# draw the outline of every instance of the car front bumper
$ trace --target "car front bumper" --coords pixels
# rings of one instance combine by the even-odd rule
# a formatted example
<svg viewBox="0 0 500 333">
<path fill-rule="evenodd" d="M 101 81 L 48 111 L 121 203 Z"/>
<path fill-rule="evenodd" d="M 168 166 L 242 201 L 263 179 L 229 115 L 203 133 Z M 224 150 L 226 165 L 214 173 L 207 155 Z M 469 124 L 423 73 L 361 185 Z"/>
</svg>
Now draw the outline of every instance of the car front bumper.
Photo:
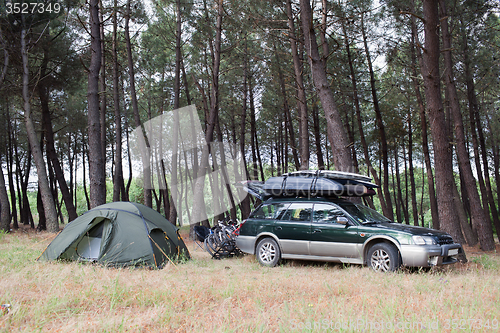
<svg viewBox="0 0 500 333">
<path fill-rule="evenodd" d="M 401 245 L 401 254 L 403 265 L 413 267 L 428 267 L 441 265 L 452 264 L 458 261 L 457 257 L 462 250 L 461 244 L 447 244 L 445 245 Z"/>
</svg>

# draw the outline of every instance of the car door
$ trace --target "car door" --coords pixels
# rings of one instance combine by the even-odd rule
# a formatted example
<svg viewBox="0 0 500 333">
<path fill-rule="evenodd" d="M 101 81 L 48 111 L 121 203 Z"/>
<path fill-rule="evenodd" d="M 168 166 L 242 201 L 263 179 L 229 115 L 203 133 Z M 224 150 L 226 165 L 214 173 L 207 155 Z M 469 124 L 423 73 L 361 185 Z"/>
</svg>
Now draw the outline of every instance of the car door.
<svg viewBox="0 0 500 333">
<path fill-rule="evenodd" d="M 354 225 L 346 214 L 336 204 L 322 203 L 318 203 L 314 205 L 313 214 L 311 225 L 311 236 L 310 251 L 311 255 L 344 258 L 362 258 L 361 246 L 359 246 L 362 242 L 358 234 L 358 226 Z"/>
<path fill-rule="evenodd" d="M 291 203 L 286 212 L 282 215 L 280 219 L 275 222 L 275 228 L 274 232 L 279 239 L 281 244 L 282 253 L 286 255 L 288 254 L 301 255 L 309 255 L 309 244 L 311 233 L 311 219 L 313 204 L 305 202 L 303 203 Z"/>
</svg>

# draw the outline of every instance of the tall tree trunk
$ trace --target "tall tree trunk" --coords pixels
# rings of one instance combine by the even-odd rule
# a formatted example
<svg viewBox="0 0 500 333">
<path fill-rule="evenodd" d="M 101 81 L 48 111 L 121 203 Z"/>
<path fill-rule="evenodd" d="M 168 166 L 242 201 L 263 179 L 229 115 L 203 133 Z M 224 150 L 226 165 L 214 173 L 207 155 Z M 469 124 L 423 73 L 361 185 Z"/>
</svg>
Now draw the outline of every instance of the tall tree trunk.
<svg viewBox="0 0 500 333">
<path fill-rule="evenodd" d="M 48 49 L 46 45 L 43 48 L 44 55 L 40 69 L 40 76 L 42 79 L 38 82 L 37 89 L 40 101 L 42 116 L 42 122 L 44 130 L 44 135 L 46 143 L 46 152 L 49 160 L 55 173 L 55 177 L 59 185 L 66 208 L 68 213 L 69 221 L 76 219 L 77 215 L 69 188 L 65 178 L 63 169 L 59 160 L 55 147 L 54 136 L 50 111 L 49 106 L 49 94 L 48 89 L 43 78 L 47 75 L 48 55 Z"/>
<path fill-rule="evenodd" d="M 218 151 L 219 156 L 213 160 L 216 161 L 220 158 L 221 163 L 221 167 L 219 167 L 215 170 L 219 169 L 222 183 L 226 185 L 225 186 L 230 205 L 230 214 L 232 221 L 236 221 L 237 216 L 236 215 L 236 206 L 234 198 L 230 184 L 229 177 L 227 171 L 226 153 L 224 148 L 223 139 L 222 133 L 219 120 L 216 124 L 217 130 L 217 137 L 219 142 L 212 147 L 219 149 L 213 149 L 213 153 Z M 219 192 L 222 193 L 222 191 Z M 220 199 L 223 200 L 223 198 Z"/>
<path fill-rule="evenodd" d="M 37 229 L 38 231 L 47 230 L 47 224 L 45 212 L 44 209 L 40 188 L 39 186 L 37 193 L 37 200 L 36 205 L 38 216 L 38 224 Z"/>
<path fill-rule="evenodd" d="M 124 109 L 124 128 L 126 144 L 127 154 L 128 170 L 129 170 L 127 182 L 125 186 L 125 201 L 130 201 L 129 197 L 130 195 L 130 189 L 133 177 L 133 173 L 132 160 L 130 148 L 129 121 L 128 122 L 129 116 L 127 109 Z M 124 95 L 123 83 L 121 79 L 120 80 L 120 89 L 123 95 Z"/>
<path fill-rule="evenodd" d="M 37 170 L 39 189 L 47 222 L 47 230 L 54 233 L 59 231 L 57 215 L 52 194 L 49 186 L 46 166 L 31 115 L 31 109 L 29 91 L 29 82 L 28 55 L 26 45 L 26 30 L 24 27 L 24 16 L 23 19 L 23 27 L 21 33 L 21 52 L 23 68 L 23 89 L 22 89 L 24 104 L 24 113 L 27 135 L 31 146 L 31 150 Z"/>
<path fill-rule="evenodd" d="M 500 148 L 498 144 L 494 139 L 492 143 L 493 166 L 495 181 L 495 183 L 497 191 L 497 199 L 496 197 L 497 203 L 500 199 L 499 195 L 500 189 Z M 490 132 L 492 132 L 492 128 L 490 119 L 488 117 L 488 127 Z M 499 228 L 495 225 L 497 235 L 500 239 L 500 228 Z"/>
<path fill-rule="evenodd" d="M 327 130 L 328 136 L 332 149 L 335 165 L 338 170 L 349 171 L 353 171 L 353 166 L 349 144 L 341 118 L 340 113 L 337 106 L 327 78 L 325 64 L 319 54 L 315 31 L 312 19 L 312 12 L 309 0 L 300 0 L 301 16 L 302 25 L 305 39 L 305 43 L 309 58 L 309 62 L 315 87 L 320 98 L 327 122 Z"/>
<path fill-rule="evenodd" d="M 177 220 L 177 210 L 175 205 L 180 206 L 179 202 L 178 181 L 178 141 L 179 135 L 178 126 L 174 126 L 172 136 L 172 147 L 171 170 L 172 168 L 170 192 L 174 204 L 170 205 L 169 218 L 171 222 L 175 225 Z M 180 95 L 181 85 L 180 81 L 182 54 L 181 51 L 181 36 L 182 32 L 181 9 L 181 4 L 180 0 L 176 0 L 176 25 L 175 64 L 174 93 L 174 109 L 176 110 L 180 108 Z M 174 123 L 179 124 L 178 113 L 174 111 Z"/>
<path fill-rule="evenodd" d="M 101 126 L 99 100 L 99 74 L 101 66 L 101 44 L 100 39 L 99 0 L 90 0 L 89 4 L 90 18 L 91 48 L 91 60 L 89 68 L 88 81 L 88 127 L 89 149 L 89 171 L 90 193 L 90 207 L 93 208 L 106 202 L 106 183 L 104 169 L 105 162 L 103 158 L 101 136 Z"/>
<path fill-rule="evenodd" d="M 69 185 L 68 185 L 71 198 L 76 211 L 77 208 L 75 204 L 76 200 L 73 200 L 74 196 L 74 183 L 75 185 L 74 176 L 74 169 L 76 162 L 76 149 L 71 149 L 73 148 L 72 144 L 76 146 L 76 143 L 74 139 L 74 134 L 70 133 L 68 133 L 66 137 L 67 142 L 66 143 L 66 157 L 68 161 L 69 177 Z"/>
<path fill-rule="evenodd" d="M 6 187 L 4 175 L 3 171 L 3 167 L 0 159 L 0 217 L 0 230 L 3 230 L 5 232 L 9 232 L 10 230 L 11 217 L 10 210 L 10 205 Z"/>
<path fill-rule="evenodd" d="M 396 210 L 397 222 L 399 223 L 403 223 L 403 219 L 401 214 L 401 210 L 404 210 L 404 208 L 402 196 L 402 192 L 400 175 L 399 168 L 399 159 L 397 147 L 394 147 L 394 165 L 396 182 L 396 186 L 392 185 L 396 190 L 394 194 L 395 196 Z M 393 177 L 394 179 L 394 174 Z"/>
<path fill-rule="evenodd" d="M 118 21 L 117 16 L 118 8 L 117 0 L 114 0 L 114 10 L 112 19 L 113 23 L 112 46 L 113 74 L 113 91 L 114 111 L 115 133 L 115 150 L 114 165 L 115 163 L 113 182 L 113 201 L 125 200 L 125 189 L 123 172 L 122 151 L 122 127 L 121 118 L 120 99 L 118 58 L 117 47 L 118 40 L 117 37 Z"/>
<path fill-rule="evenodd" d="M 445 69 L 444 76 L 451 114 L 453 119 L 455 131 L 456 145 L 456 150 L 462 174 L 468 193 L 471 210 L 471 216 L 473 224 L 478 234 L 480 243 L 482 248 L 494 246 L 492 245 L 493 239 L 491 224 L 487 222 L 485 212 L 481 206 L 481 202 L 477 188 L 477 184 L 473 174 L 470 162 L 470 157 L 467 149 L 463 123 L 457 92 L 454 79 L 453 66 L 451 50 L 451 38 L 448 26 L 448 16 L 444 0 L 439 0 L 440 9 L 442 38 Z M 476 240 L 473 238 L 472 231 L 467 225 L 461 224 L 464 226 L 463 230 L 468 244 L 472 246 L 476 244 Z M 455 197 L 459 200 L 458 190 Z"/>
<path fill-rule="evenodd" d="M 295 167 L 298 171 L 301 165 L 300 164 L 297 152 L 297 148 L 292 119 L 287 97 L 285 82 L 284 76 L 280 65 L 280 61 L 275 44 L 273 42 L 273 47 L 276 58 L 276 66 L 277 66 L 280 88 L 283 100 L 283 111 L 286 115 L 286 120 L 287 118 L 286 125 L 290 138 L 292 149 L 292 154 L 294 161 Z"/>
<path fill-rule="evenodd" d="M 222 22 L 224 10 L 223 7 L 223 0 L 217 0 L 217 11 L 216 34 L 214 45 L 212 75 L 212 81 L 210 113 L 207 122 L 207 127 L 205 137 L 207 145 L 209 144 L 213 141 L 215 126 L 218 116 L 219 75 L 221 56 Z M 191 216 L 190 238 L 194 238 L 194 224 L 207 219 L 205 215 L 204 217 L 203 191 L 205 179 L 209 166 L 208 159 L 209 151 L 208 146 L 203 148 L 198 177 L 194 185 L 193 197 L 194 203 L 193 210 Z"/>
<path fill-rule="evenodd" d="M 496 203 L 493 196 L 490 178 L 488 156 L 487 149 L 479 112 L 479 108 L 475 108 L 475 116 L 480 147 L 481 153 L 482 162 L 482 166 L 484 171 L 485 189 L 486 189 L 487 201 L 489 205 L 489 209 L 496 229 L 500 231 L 500 221 Z M 497 234 L 497 236 L 500 241 L 500 235 Z M 488 214 L 488 210 L 486 210 L 486 214 Z"/>
<path fill-rule="evenodd" d="M 106 123 L 106 108 L 107 104 L 106 81 L 106 65 L 105 38 L 104 23 L 103 14 L 102 10 L 99 11 L 100 31 L 101 55 L 101 68 L 99 80 L 99 87 L 100 109 L 101 139 L 101 150 L 102 154 L 103 162 L 102 166 L 104 175 L 106 174 L 106 146 L 107 148 L 106 132 L 107 128 Z M 102 0 L 99 0 L 99 4 L 100 8 L 103 8 Z M 115 8 L 116 11 L 116 5 Z"/>
<path fill-rule="evenodd" d="M 245 34 L 245 47 L 244 45 L 245 52 L 243 56 L 243 92 L 242 111 L 241 116 L 240 139 L 240 147 L 239 147 L 245 169 L 247 164 L 246 159 L 245 135 L 247 131 L 246 128 L 246 123 L 248 91 L 247 87 L 248 69 L 248 54 L 247 37 Z M 246 195 L 244 200 L 240 203 L 241 212 L 241 216 L 242 220 L 247 218 L 251 212 L 249 195 Z M 241 179 L 249 179 L 248 174 L 242 175 Z M 271 165 L 272 163 L 272 152 L 271 155 Z M 243 173 L 247 170 L 242 170 Z M 242 191 L 240 188 L 238 191 Z"/>
<path fill-rule="evenodd" d="M 481 138 L 482 131 L 479 118 L 478 117 L 479 112 L 478 111 L 479 108 L 476 96 L 473 74 L 471 68 L 467 39 L 467 34 L 465 28 L 462 28 L 462 34 L 463 44 L 465 81 L 466 81 L 468 105 L 469 113 L 471 136 L 474 154 L 474 158 L 483 205 L 485 211 L 487 223 L 490 229 L 492 224 L 489 206 L 490 202 L 489 198 L 493 196 L 488 193 L 482 171 L 482 165 L 484 163 L 485 170 L 488 166 L 487 156 L 482 155 L 483 159 L 481 164 L 479 147 L 478 132 Z M 500 231 L 500 221 L 494 220 L 496 229 Z M 480 235 L 478 229 L 478 238 L 485 237 Z M 497 209 L 493 201 L 494 210 L 493 211 Z M 486 176 L 489 177 L 489 171 Z"/>
<path fill-rule="evenodd" d="M 439 44 L 439 19 L 437 2 L 430 0 L 424 0 L 423 5 L 425 40 L 425 51 L 423 54 L 423 61 L 421 70 L 424 81 L 427 106 L 433 140 L 434 154 L 434 162 L 436 173 L 436 189 L 440 223 L 441 229 L 449 233 L 457 243 L 464 243 L 465 240 L 460 228 L 459 221 L 454 205 L 453 194 L 453 189 L 454 183 L 451 150 L 446 122 L 444 115 L 440 89 L 439 60 L 440 53 Z"/>
<path fill-rule="evenodd" d="M 286 0 L 288 21 L 289 37 L 294 67 L 295 79 L 297 90 L 297 104 L 299 112 L 299 129 L 300 145 L 299 149 L 300 155 L 300 170 L 309 170 L 309 142 L 308 119 L 308 113 L 306 95 L 303 80 L 303 67 L 299 57 L 297 46 L 297 38 L 295 32 L 295 25 L 291 3 L 291 0 Z"/>
<path fill-rule="evenodd" d="M 316 152 L 318 167 L 319 170 L 323 170 L 325 169 L 325 165 L 323 156 L 322 147 L 320 128 L 319 112 L 317 104 L 313 102 L 312 111 L 313 119 L 314 141 L 316 149 Z"/>
<path fill-rule="evenodd" d="M 130 91 L 135 125 L 137 128 L 141 127 L 141 122 L 136 93 L 135 82 L 135 73 L 132 54 L 132 50 L 129 29 L 129 24 L 131 12 L 131 0 L 127 0 L 125 19 L 125 26 L 124 30 L 127 53 L 129 74 Z M 151 173 L 150 163 L 148 154 L 144 151 L 141 151 L 142 155 L 141 154 L 143 168 L 144 204 L 148 207 L 152 208 L 152 196 Z"/>
<path fill-rule="evenodd" d="M 409 139 L 408 146 L 409 146 L 408 155 L 409 166 L 410 182 L 411 200 L 412 206 L 413 224 L 417 226 L 419 225 L 418 220 L 418 212 L 416 192 L 416 188 L 414 171 L 413 160 L 413 138 L 412 121 L 413 113 L 411 110 L 408 119 L 408 135 Z"/>
<path fill-rule="evenodd" d="M 354 103 L 355 109 L 356 118 L 360 137 L 360 141 L 363 149 L 365 160 L 366 165 L 373 178 L 375 183 L 380 186 L 381 182 L 375 169 L 372 165 L 366 140 L 364 132 L 360 105 L 358 93 L 356 76 L 353 64 L 353 61 L 351 53 L 349 37 L 348 38 L 346 23 L 346 18 L 341 20 L 342 25 L 342 29 L 344 38 L 344 43 L 346 50 L 350 72 L 351 81 L 353 92 L 352 98 Z M 387 208 L 386 202 L 384 198 L 384 193 L 381 191 L 377 191 L 377 195 L 379 199 L 381 205 L 382 211 L 385 216 L 389 216 L 390 214 Z"/>
<path fill-rule="evenodd" d="M 420 85 L 417 72 L 417 56 L 422 67 L 423 60 L 421 53 L 416 51 L 416 45 L 422 45 L 418 39 L 418 36 L 415 17 L 413 15 L 409 18 L 411 19 L 412 35 L 411 45 L 412 77 L 412 81 L 417 102 L 420 119 L 422 142 L 422 147 L 423 151 L 427 182 L 429 191 L 429 198 L 431 210 L 432 223 L 432 227 L 436 229 L 440 229 L 439 217 L 438 213 L 437 200 L 435 192 L 433 170 L 430 156 L 428 140 L 427 119 L 424 102 L 421 94 Z M 412 3 L 411 11 L 415 12 L 414 4 Z M 422 219 L 422 227 L 424 221 Z"/>
<path fill-rule="evenodd" d="M 30 207 L 28 199 L 28 181 L 31 170 L 32 159 L 31 148 L 28 141 L 25 164 L 22 166 L 20 154 L 17 149 L 15 149 L 16 171 L 16 179 L 17 193 L 21 193 L 18 196 L 19 200 L 20 216 L 20 222 L 25 225 L 31 224 L 34 230 L 34 225 L 33 221 Z M 17 141 L 15 135 L 13 138 L 13 146 L 17 148 Z"/>
<path fill-rule="evenodd" d="M 403 138 L 402 147 L 403 153 L 404 173 L 405 193 L 404 200 L 402 200 L 403 204 L 403 208 L 402 206 L 404 218 L 406 224 L 409 224 L 409 199 L 408 201 L 409 196 L 409 192 L 408 169 L 406 153 L 406 148 L 404 143 L 404 139 Z"/>
<path fill-rule="evenodd" d="M 86 162 L 86 158 L 84 157 L 88 156 L 88 152 L 87 154 L 88 149 L 85 143 L 83 144 L 82 155 L 83 175 L 83 184 L 82 184 L 88 210 L 92 209 L 91 208 L 91 201 L 87 188 L 87 180 L 86 171 L 87 167 Z"/>
<path fill-rule="evenodd" d="M 76 211 L 68 185 L 65 178 L 63 169 L 59 160 L 55 147 L 54 136 L 49 106 L 49 101 L 48 92 L 42 79 L 38 84 L 38 92 L 40 100 L 42 113 L 42 120 L 45 133 L 46 149 L 47 156 L 50 160 L 53 169 L 55 173 L 55 178 L 56 178 L 68 213 L 69 221 L 76 219 L 78 217 Z M 45 71 L 42 64 L 41 77 L 44 77 Z"/>
<path fill-rule="evenodd" d="M 5 181 L 3 170 L 3 164 L 0 157 L 0 223 L 0 229 L 6 232 L 10 232 L 11 214 L 10 205 L 7 191 Z M 9 55 L 8 50 L 6 47 L 2 32 L 0 28 L 0 42 L 4 48 L 4 64 L 2 72 L 0 76 L 0 90 L 3 86 L 4 79 L 6 75 L 9 63 Z M 10 132 L 6 133 L 9 137 L 8 141 L 10 142 Z M 10 127 L 10 119 L 7 119 L 8 123 L 8 127 Z M 11 189 L 13 188 L 13 184 L 11 182 Z M 7 164 L 9 164 L 9 160 L 7 159 Z M 7 108 L 7 114 L 9 111 Z"/>
<path fill-rule="evenodd" d="M 383 175 L 383 181 L 382 185 L 386 207 L 386 211 L 384 211 L 384 215 L 393 221 L 393 207 L 389 187 L 388 147 L 387 142 L 385 129 L 379 104 L 375 84 L 376 82 L 366 36 L 364 24 L 364 18 L 362 13 L 361 18 L 361 29 L 364 47 L 369 70 L 371 91 L 377 126 L 379 131 L 380 141 L 382 153 Z"/>
<path fill-rule="evenodd" d="M 349 142 L 353 143 L 350 146 L 354 170 L 355 173 L 359 173 L 359 167 L 356 149 L 354 142 L 356 141 L 355 137 L 354 120 L 354 110 L 349 107 L 344 110 L 344 121 L 349 141 Z M 342 104 L 347 105 L 346 99 L 347 97 L 346 95 L 342 95 L 342 100 L 343 98 Z"/>
<path fill-rule="evenodd" d="M 23 207 L 22 206 L 22 196 L 19 187 L 20 180 L 18 176 L 20 167 L 14 171 L 14 160 L 13 143 L 15 134 L 12 130 L 12 123 L 10 117 L 9 112 L 6 112 L 7 116 L 8 128 L 8 142 L 7 163 L 8 179 L 10 196 L 11 206 L 12 223 L 14 229 L 18 229 L 18 219 L 17 202 L 19 202 L 19 208 Z M 17 201 L 16 198 L 16 184 L 17 186 Z M 14 181 L 14 175 L 16 175 L 16 181 Z"/>
<path fill-rule="evenodd" d="M 252 160 L 252 169 L 250 174 L 251 180 L 258 180 L 258 169 L 256 147 L 256 142 L 257 132 L 255 111 L 252 79 L 252 75 L 253 74 L 249 73 L 248 80 L 249 97 L 250 117 L 250 137 Z"/>
</svg>

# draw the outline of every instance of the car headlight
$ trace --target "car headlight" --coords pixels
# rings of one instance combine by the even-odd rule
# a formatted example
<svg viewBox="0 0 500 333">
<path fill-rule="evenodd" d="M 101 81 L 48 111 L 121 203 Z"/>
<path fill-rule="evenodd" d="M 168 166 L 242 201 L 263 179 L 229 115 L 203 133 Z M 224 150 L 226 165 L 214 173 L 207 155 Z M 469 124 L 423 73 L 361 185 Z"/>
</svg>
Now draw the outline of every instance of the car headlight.
<svg viewBox="0 0 500 333">
<path fill-rule="evenodd" d="M 435 239 L 429 236 L 425 236 L 415 235 L 417 236 L 412 236 L 412 241 L 413 239 L 414 244 L 419 245 L 435 245 L 436 243 Z"/>
</svg>

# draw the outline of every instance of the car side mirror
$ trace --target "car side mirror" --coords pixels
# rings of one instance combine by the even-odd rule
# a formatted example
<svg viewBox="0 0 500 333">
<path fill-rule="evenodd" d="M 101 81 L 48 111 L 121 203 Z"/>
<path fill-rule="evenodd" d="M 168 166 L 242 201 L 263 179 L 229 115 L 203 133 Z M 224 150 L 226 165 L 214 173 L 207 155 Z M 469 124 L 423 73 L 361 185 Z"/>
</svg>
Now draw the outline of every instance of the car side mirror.
<svg viewBox="0 0 500 333">
<path fill-rule="evenodd" d="M 347 228 L 349 220 L 344 216 L 338 216 L 336 220 L 337 223 L 340 224 L 345 225 Z"/>
</svg>

